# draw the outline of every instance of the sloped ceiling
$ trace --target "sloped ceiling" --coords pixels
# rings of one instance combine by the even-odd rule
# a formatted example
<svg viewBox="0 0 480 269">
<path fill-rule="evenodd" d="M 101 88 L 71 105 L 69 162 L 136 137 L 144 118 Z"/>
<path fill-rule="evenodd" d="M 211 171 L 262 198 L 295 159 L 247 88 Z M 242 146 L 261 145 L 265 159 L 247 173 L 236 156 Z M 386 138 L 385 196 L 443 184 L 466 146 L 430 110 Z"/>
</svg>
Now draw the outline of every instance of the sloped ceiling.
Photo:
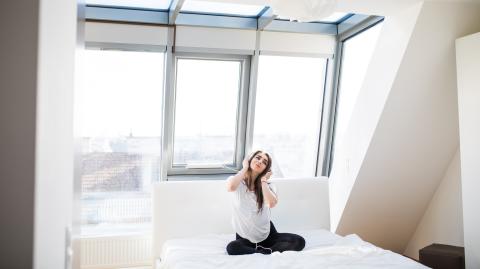
<svg viewBox="0 0 480 269">
<path fill-rule="evenodd" d="M 377 49 L 370 65 L 344 141 L 346 148 L 336 155 L 331 177 L 332 228 L 341 234 L 357 233 L 364 239 L 385 248 L 399 252 L 403 252 L 438 185 L 458 145 L 458 122 L 454 42 L 456 38 L 480 31 L 480 5 L 475 3 L 428 1 L 420 5 L 418 15 L 410 28 L 411 18 L 403 20 L 403 29 L 400 16 L 412 16 L 413 12 L 398 11 L 398 16 L 392 14 L 397 27 L 405 32 L 399 36 L 389 31 L 389 17 L 386 18 Z M 407 42 L 405 49 L 388 45 L 388 40 L 395 40 L 399 43 Z M 401 53 L 401 61 L 396 60 L 397 53 Z"/>
</svg>

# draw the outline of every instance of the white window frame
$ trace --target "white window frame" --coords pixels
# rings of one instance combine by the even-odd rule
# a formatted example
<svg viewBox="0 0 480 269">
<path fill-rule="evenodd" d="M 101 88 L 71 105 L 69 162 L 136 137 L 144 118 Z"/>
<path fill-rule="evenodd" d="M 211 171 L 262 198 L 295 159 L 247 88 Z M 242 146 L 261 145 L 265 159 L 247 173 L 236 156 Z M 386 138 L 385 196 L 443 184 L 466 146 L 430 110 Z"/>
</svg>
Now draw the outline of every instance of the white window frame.
<svg viewBox="0 0 480 269">
<path fill-rule="evenodd" d="M 230 174 L 235 173 L 241 168 L 245 147 L 246 128 L 247 118 L 248 94 L 248 90 L 250 79 L 250 56 L 246 55 L 222 54 L 216 54 L 192 52 L 178 52 L 172 54 L 172 70 L 169 75 L 172 82 L 169 87 L 165 88 L 167 96 L 170 96 L 170 102 L 165 104 L 165 109 L 166 117 L 164 128 L 164 137 L 167 150 L 162 151 L 167 155 L 163 157 L 163 161 L 167 163 L 167 177 L 175 176 L 190 175 L 201 175 Z M 174 165 L 173 161 L 175 129 L 175 117 L 174 113 L 176 110 L 176 84 L 177 64 L 179 59 L 192 59 L 207 60 L 230 61 L 241 62 L 240 86 L 239 87 L 236 120 L 235 141 L 234 163 L 230 166 L 212 168 L 207 166 L 204 168 L 189 168 L 184 165 Z"/>
</svg>

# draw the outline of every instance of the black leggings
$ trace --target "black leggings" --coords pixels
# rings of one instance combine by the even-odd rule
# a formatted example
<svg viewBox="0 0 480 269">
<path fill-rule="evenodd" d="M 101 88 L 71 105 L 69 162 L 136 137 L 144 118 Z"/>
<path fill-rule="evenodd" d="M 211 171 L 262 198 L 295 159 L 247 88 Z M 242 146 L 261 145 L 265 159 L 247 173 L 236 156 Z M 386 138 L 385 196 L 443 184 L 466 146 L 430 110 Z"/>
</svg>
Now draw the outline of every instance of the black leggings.
<svg viewBox="0 0 480 269">
<path fill-rule="evenodd" d="M 226 248 L 229 255 L 238 255 L 258 253 L 269 254 L 269 253 L 264 251 L 270 248 L 272 253 L 273 252 L 277 251 L 281 252 L 289 250 L 300 251 L 304 248 L 305 244 L 305 239 L 299 235 L 288 233 L 278 233 L 274 226 L 272 222 L 270 222 L 270 233 L 266 239 L 256 244 L 251 242 L 247 239 L 243 238 L 236 234 L 236 239 L 228 244 Z"/>
</svg>

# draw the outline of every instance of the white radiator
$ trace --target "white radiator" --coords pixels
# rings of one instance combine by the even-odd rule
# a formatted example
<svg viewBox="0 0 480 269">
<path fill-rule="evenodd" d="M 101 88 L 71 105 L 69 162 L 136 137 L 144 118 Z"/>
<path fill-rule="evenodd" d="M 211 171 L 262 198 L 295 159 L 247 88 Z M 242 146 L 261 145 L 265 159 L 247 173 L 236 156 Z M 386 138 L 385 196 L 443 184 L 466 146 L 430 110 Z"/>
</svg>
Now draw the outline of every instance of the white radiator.
<svg viewBox="0 0 480 269">
<path fill-rule="evenodd" d="M 81 269 L 113 268 L 137 266 L 144 266 L 152 264 L 152 246 L 151 235 L 129 235 L 127 236 L 115 236 L 101 237 L 81 238 L 80 241 L 80 261 Z"/>
</svg>

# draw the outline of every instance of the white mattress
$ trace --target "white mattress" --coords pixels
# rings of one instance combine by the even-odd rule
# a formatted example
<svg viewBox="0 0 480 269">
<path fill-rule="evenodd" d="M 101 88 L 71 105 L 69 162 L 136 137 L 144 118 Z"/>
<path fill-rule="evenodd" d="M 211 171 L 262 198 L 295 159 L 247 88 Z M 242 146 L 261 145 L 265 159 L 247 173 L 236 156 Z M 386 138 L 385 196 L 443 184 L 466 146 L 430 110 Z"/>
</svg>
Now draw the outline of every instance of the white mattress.
<svg viewBox="0 0 480 269">
<path fill-rule="evenodd" d="M 306 242 L 305 249 L 300 252 L 288 251 L 282 253 L 276 252 L 270 255 L 256 254 L 249 255 L 229 256 L 226 252 L 226 245 L 234 239 L 234 235 L 208 235 L 188 238 L 168 240 L 163 246 L 161 254 L 161 260 L 157 265 L 157 269 L 200 269 L 213 268 L 217 269 L 254 268 L 276 268 L 295 269 L 300 268 L 305 269 L 312 268 L 387 268 L 391 269 L 402 268 L 407 269 L 412 268 L 428 268 L 418 263 L 398 254 L 377 247 L 362 240 L 356 234 L 343 237 L 334 234 L 326 230 L 310 230 L 296 232 L 305 238 Z"/>
</svg>

